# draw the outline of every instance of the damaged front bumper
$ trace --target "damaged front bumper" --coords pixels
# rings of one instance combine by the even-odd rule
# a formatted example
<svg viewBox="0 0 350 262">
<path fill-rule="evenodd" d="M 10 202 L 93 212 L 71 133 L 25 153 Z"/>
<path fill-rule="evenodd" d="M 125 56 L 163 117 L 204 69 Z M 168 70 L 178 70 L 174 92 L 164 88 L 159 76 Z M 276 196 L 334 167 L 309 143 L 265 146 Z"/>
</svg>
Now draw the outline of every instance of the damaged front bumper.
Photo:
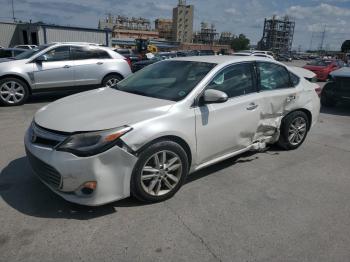
<svg viewBox="0 0 350 262">
<path fill-rule="evenodd" d="M 137 157 L 116 146 L 100 154 L 88 157 L 79 157 L 67 152 L 61 152 L 47 146 L 32 143 L 30 137 L 30 133 L 28 129 L 24 141 L 26 150 L 29 161 L 33 169 L 43 183 L 44 183 L 54 192 L 68 201 L 83 205 L 94 206 L 100 205 L 115 201 L 130 196 L 130 180 L 133 168 L 137 161 Z M 82 188 L 86 182 L 96 182 L 96 188 L 91 192 L 86 193 Z"/>
</svg>

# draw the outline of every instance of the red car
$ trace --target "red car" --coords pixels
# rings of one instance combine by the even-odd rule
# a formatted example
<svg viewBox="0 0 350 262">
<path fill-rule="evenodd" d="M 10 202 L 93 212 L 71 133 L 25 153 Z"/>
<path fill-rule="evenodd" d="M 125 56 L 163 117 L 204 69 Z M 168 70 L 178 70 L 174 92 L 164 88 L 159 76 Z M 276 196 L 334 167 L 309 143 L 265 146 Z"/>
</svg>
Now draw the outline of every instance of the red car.
<svg viewBox="0 0 350 262">
<path fill-rule="evenodd" d="M 338 60 L 313 60 L 305 65 L 303 68 L 307 69 L 315 73 L 317 77 L 318 80 L 322 81 L 326 81 L 328 78 L 329 74 L 333 71 L 338 69 L 342 67 L 342 62 Z"/>
</svg>

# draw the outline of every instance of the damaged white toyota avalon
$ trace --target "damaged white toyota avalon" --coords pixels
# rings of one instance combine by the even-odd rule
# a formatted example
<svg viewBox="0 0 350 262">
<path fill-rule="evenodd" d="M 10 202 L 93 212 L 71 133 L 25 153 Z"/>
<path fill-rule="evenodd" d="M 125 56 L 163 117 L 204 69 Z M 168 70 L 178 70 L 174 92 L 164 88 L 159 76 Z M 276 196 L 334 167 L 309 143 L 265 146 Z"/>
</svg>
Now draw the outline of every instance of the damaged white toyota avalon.
<svg viewBox="0 0 350 262">
<path fill-rule="evenodd" d="M 155 63 L 128 77 L 114 86 L 86 92 L 63 98 L 44 107 L 37 112 L 25 136 L 25 145 L 28 158 L 33 170 L 48 187 L 68 201 L 91 206 L 100 205 L 124 198 L 132 195 L 141 200 L 149 202 L 163 201 L 174 195 L 184 183 L 188 174 L 246 151 L 262 149 L 267 145 L 276 143 L 286 150 L 297 149 L 304 141 L 308 132 L 318 119 L 320 104 L 318 96 L 315 91 L 315 84 L 292 72 L 284 64 L 258 57 L 201 56 L 172 59 Z"/>
</svg>

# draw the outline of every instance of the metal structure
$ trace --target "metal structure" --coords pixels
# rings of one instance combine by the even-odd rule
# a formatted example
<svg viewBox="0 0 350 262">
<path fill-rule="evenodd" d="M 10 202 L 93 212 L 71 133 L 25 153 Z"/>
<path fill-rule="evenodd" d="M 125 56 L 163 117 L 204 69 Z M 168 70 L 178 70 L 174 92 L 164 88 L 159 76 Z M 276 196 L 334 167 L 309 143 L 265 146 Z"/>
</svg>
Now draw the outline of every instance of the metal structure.
<svg viewBox="0 0 350 262">
<path fill-rule="evenodd" d="M 293 40 L 295 25 L 295 21 L 288 16 L 281 18 L 274 16 L 270 19 L 265 18 L 264 25 L 263 36 L 261 40 L 258 45 L 258 48 L 264 50 L 270 50 L 276 53 L 281 53 L 290 52 L 292 48 L 292 44 Z"/>
<path fill-rule="evenodd" d="M 201 29 L 200 31 L 195 33 L 194 36 L 193 42 L 195 43 L 208 44 L 212 45 L 216 41 L 217 41 L 218 34 L 216 31 L 214 23 L 209 26 L 207 23 L 203 22 L 201 24 Z"/>
</svg>

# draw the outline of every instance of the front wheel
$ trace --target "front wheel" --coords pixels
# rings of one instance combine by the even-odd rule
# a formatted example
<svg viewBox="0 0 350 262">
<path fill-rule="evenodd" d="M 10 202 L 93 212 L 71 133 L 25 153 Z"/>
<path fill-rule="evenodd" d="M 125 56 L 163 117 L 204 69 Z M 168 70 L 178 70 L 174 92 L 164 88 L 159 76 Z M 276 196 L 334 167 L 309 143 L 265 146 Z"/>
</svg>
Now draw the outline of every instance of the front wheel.
<svg viewBox="0 0 350 262">
<path fill-rule="evenodd" d="M 19 79 L 15 78 L 5 78 L 0 81 L 0 104 L 7 106 L 15 106 L 23 104 L 28 98 L 29 94 L 29 90 L 27 84 L 23 81 Z"/>
<path fill-rule="evenodd" d="M 284 118 L 281 125 L 280 133 L 280 137 L 278 143 L 279 146 L 286 150 L 292 150 L 298 148 L 304 141 L 307 135 L 308 131 L 309 124 L 309 120 L 307 116 L 304 112 L 300 111 L 296 111 L 291 113 Z"/>
<path fill-rule="evenodd" d="M 134 168 L 131 180 L 131 192 L 133 196 L 142 201 L 149 202 L 157 202 L 165 200 L 172 197 L 180 188 L 185 181 L 188 171 L 188 160 L 187 155 L 183 148 L 178 144 L 172 141 L 160 141 L 150 146 L 139 154 L 139 158 Z"/>
</svg>

